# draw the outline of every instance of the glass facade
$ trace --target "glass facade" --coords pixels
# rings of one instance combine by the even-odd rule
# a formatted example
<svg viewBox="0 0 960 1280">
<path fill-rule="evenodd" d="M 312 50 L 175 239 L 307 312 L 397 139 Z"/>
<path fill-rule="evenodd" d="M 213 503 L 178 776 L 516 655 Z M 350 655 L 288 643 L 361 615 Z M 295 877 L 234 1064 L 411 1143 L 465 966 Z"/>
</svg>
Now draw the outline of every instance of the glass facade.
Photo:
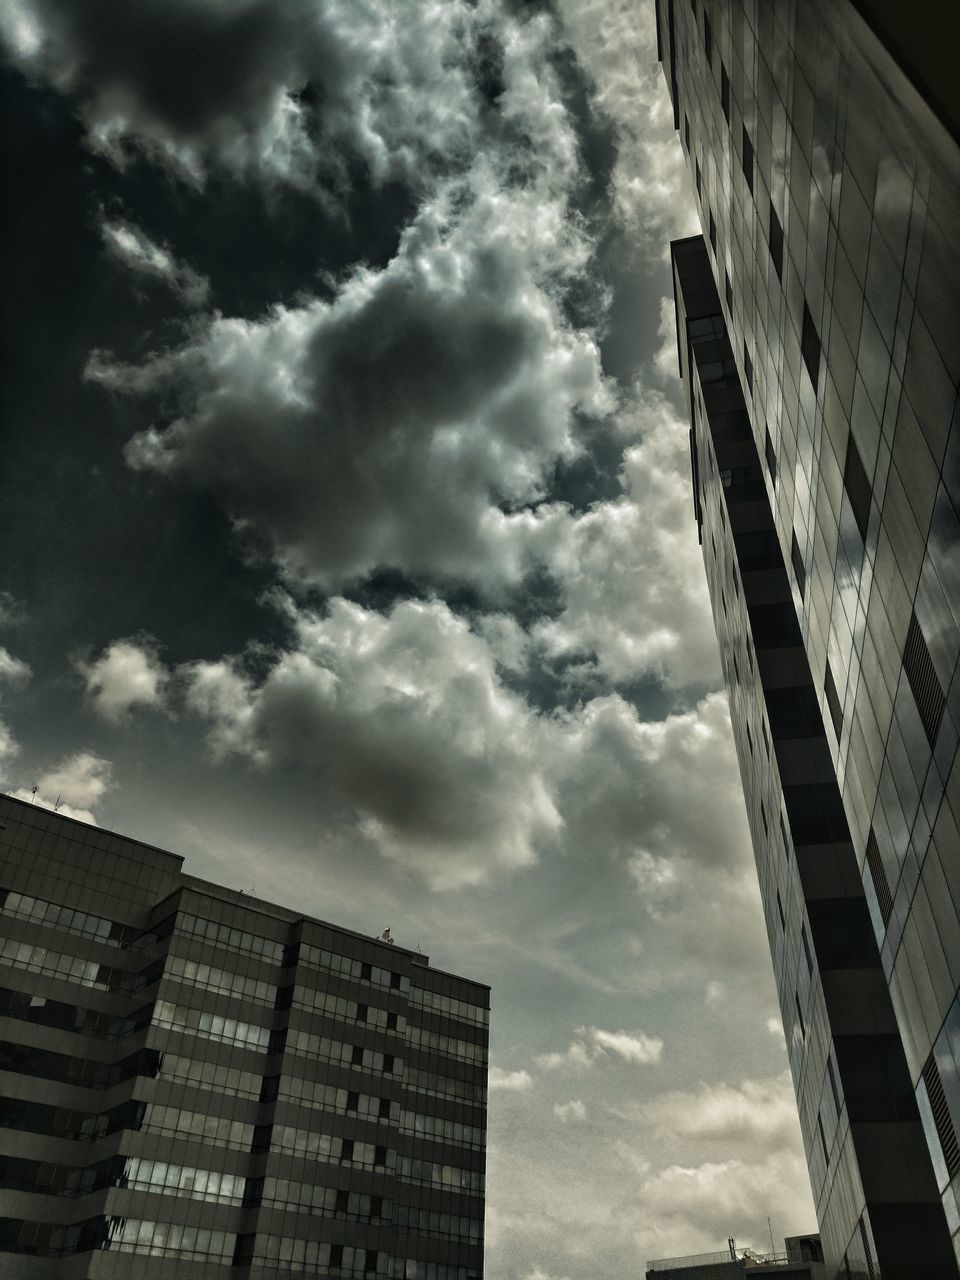
<svg viewBox="0 0 960 1280">
<path fill-rule="evenodd" d="M 11 1279 L 236 1275 L 262 1280 L 296 1275 L 434 1280 L 478 1280 L 482 1275 L 488 988 L 430 968 L 426 957 L 183 875 L 181 859 L 6 797 L 0 799 L 0 1271 Z"/>
<path fill-rule="evenodd" d="M 707 239 L 674 252 L 682 366 L 693 423 L 696 500 L 768 919 L 813 1183 L 830 1258 L 864 1275 L 956 1275 L 960 1245 L 960 1005 L 960 767 L 957 750 L 960 721 L 960 407 L 960 150 L 866 19 L 849 3 L 765 4 L 739 0 L 657 0 L 660 52 Z M 825 1027 L 805 1008 L 823 982 L 825 948 L 839 949 L 859 936 L 863 972 L 879 973 L 891 1009 L 890 1052 L 856 1059 L 865 1047 L 839 1042 L 829 1009 Z M 870 1214 L 870 1181 L 884 1162 L 936 1185 L 943 1229 L 953 1236 L 953 1260 L 926 1272 L 885 1244 L 886 1191 Z M 892 1131 L 875 1152 L 844 1162 L 834 1131 L 852 1106 L 842 1082 L 855 1079 L 881 1092 L 896 1078 L 896 1117 L 906 1117 L 904 1079 L 926 1140 L 908 1159 Z M 843 848 L 845 906 L 817 904 L 801 870 L 802 921 L 790 904 L 798 885 L 777 880 L 818 831 L 821 843 Z M 735 384 L 743 406 L 736 444 L 708 422 L 719 376 Z M 775 594 L 740 605 L 740 587 L 756 590 L 761 571 L 778 574 Z M 914 62 L 937 37 L 932 19 L 911 45 Z M 811 1069 L 827 1083 L 815 1114 L 805 1073 Z M 809 1063 L 811 1040 L 832 1032 L 833 1044 Z M 741 506 L 766 513 L 761 526 L 743 526 Z M 780 913 L 800 941 L 778 937 Z M 774 770 L 765 762 L 768 729 L 774 741 Z M 692 311 L 679 305 L 687 287 L 697 299 Z M 837 1196 L 849 1204 L 845 1215 L 828 1208 Z M 857 6 L 871 20 L 883 6 Z M 902 1184 L 892 1199 L 909 1202 Z"/>
</svg>

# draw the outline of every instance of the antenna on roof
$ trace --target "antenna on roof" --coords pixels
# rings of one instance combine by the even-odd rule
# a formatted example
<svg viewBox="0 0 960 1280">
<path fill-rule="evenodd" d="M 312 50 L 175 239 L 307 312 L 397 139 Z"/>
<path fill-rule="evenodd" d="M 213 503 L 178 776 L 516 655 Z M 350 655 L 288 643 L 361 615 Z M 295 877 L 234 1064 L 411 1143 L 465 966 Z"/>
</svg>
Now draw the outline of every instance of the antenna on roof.
<svg viewBox="0 0 960 1280">
<path fill-rule="evenodd" d="M 36 795 L 38 790 L 38 786 L 34 785 L 31 792 L 32 800 L 31 798 L 31 803 L 35 803 L 36 799 Z"/>
<path fill-rule="evenodd" d="M 736 1261 L 736 1248 L 735 1239 L 732 1235 L 727 1241 L 731 1259 Z"/>
<path fill-rule="evenodd" d="M 59 808 L 62 801 L 62 793 L 60 793 L 54 806 L 54 812 L 57 812 Z"/>
<path fill-rule="evenodd" d="M 771 1220 L 770 1216 L 768 1216 L 768 1228 L 770 1239 L 771 1255 L 775 1255 L 776 1251 L 774 1243 L 774 1237 L 772 1229 Z"/>
</svg>

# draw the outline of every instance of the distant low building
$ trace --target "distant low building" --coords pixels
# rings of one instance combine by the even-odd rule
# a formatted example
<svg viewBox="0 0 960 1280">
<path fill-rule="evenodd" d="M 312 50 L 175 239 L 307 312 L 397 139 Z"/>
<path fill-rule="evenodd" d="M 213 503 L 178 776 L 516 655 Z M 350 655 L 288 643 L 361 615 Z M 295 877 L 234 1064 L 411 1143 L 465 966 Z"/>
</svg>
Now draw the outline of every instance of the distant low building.
<svg viewBox="0 0 960 1280">
<path fill-rule="evenodd" d="M 713 1253 L 658 1259 L 648 1263 L 645 1280 L 740 1280 L 745 1277 L 749 1280 L 828 1280 L 819 1235 L 790 1236 L 785 1240 L 783 1253 L 763 1255 L 750 1249 L 738 1250 L 733 1240 L 729 1241 L 727 1249 Z"/>
<path fill-rule="evenodd" d="M 480 1280 L 483 1260 L 484 1172 L 489 988 L 431 968 L 426 956 L 322 921 L 183 874 L 181 857 L 0 795 L 0 1274 L 7 1280 L 209 1280 L 214 1274 L 256 1280 L 329 1275 L 345 1280 Z"/>
</svg>

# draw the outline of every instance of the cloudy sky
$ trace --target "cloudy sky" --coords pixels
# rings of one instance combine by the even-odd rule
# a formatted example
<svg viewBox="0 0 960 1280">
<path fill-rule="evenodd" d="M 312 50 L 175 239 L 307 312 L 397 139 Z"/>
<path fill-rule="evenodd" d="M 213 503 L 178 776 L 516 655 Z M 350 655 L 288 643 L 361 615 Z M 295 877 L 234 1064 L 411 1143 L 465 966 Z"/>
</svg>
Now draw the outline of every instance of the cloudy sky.
<svg viewBox="0 0 960 1280">
<path fill-rule="evenodd" d="M 487 1273 L 491 1280 L 583 1280 L 639 1273 L 646 1258 L 766 1241 L 814 1226 L 694 524 L 674 349 L 667 241 L 696 229 L 656 54 L 652 0 L 250 0 L 8 1 L 0 12 L 13 205 L 3 246 L 6 343 L 0 680 L 3 787 L 186 855 L 190 871 L 373 934 L 389 924 L 399 941 L 493 987 Z"/>
</svg>

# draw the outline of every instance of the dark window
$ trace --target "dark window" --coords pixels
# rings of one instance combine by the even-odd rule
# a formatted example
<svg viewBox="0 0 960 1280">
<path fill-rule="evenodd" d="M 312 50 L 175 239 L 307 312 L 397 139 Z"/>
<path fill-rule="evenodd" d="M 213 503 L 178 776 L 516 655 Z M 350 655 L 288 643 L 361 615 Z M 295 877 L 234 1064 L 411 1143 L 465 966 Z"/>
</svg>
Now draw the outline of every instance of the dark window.
<svg viewBox="0 0 960 1280">
<path fill-rule="evenodd" d="M 389 1099 L 381 1098 L 379 1101 L 379 1117 L 389 1119 L 391 1110 L 391 1103 Z"/>
<path fill-rule="evenodd" d="M 715 220 L 711 211 L 709 217 L 709 237 L 711 245 L 715 254 L 717 247 L 717 236 Z"/>
<path fill-rule="evenodd" d="M 708 16 L 704 13 L 704 46 L 706 61 L 712 68 L 712 27 Z"/>
<path fill-rule="evenodd" d="M 743 355 L 744 361 L 744 367 L 745 377 L 751 396 L 753 392 L 753 368 L 751 359 L 747 347 L 746 343 L 744 343 Z"/>
<path fill-rule="evenodd" d="M 361 970 L 360 974 L 361 980 L 368 981 L 372 978 L 372 965 L 368 962 L 361 962 Z"/>
<path fill-rule="evenodd" d="M 769 827 L 767 815 L 763 801 L 761 801 L 760 809 L 762 822 L 765 834 L 765 835 L 769 836 Z"/>
<path fill-rule="evenodd" d="M 730 83 L 725 66 L 721 59 L 721 104 L 724 116 L 728 124 L 730 123 Z"/>
<path fill-rule="evenodd" d="M 805 1037 L 805 1026 L 799 996 L 799 994 L 795 994 L 795 1004 L 799 1029 L 800 1027 L 801 1036 Z"/>
<path fill-rule="evenodd" d="M 268 1054 L 273 1055 L 282 1054 L 285 1050 L 287 1033 L 285 1028 L 271 1030 L 268 1047 Z"/>
<path fill-rule="evenodd" d="M 768 426 L 765 429 L 765 454 L 767 466 L 771 479 L 775 486 L 777 478 L 777 456 L 775 447 Z"/>
<path fill-rule="evenodd" d="M 264 1077 L 262 1083 L 259 1102 L 271 1102 L 277 1099 L 280 1075 L 275 1075 L 268 1077 Z"/>
<path fill-rule="evenodd" d="M 346 1108 L 348 1112 L 357 1112 L 359 1104 L 359 1091 L 348 1091 L 347 1096 Z"/>
<path fill-rule="evenodd" d="M 866 541 L 869 521 L 872 491 L 870 483 L 860 455 L 852 436 L 849 437 L 844 473 L 844 486 L 850 501 L 853 514 L 862 538 Z"/>
<path fill-rule="evenodd" d="M 366 1004 L 358 1003 L 357 1006 L 356 1021 L 361 1022 L 366 1022 L 367 1020 L 368 1007 Z"/>
<path fill-rule="evenodd" d="M 383 1058 L 383 1072 L 386 1074 L 393 1074 L 395 1059 L 393 1054 L 385 1054 Z"/>
<path fill-rule="evenodd" d="M 779 890 L 777 890 L 776 897 L 776 902 L 781 928 L 785 928 L 785 915 Z"/>
<path fill-rule="evenodd" d="M 829 1154 L 826 1142 L 823 1128 L 821 1118 L 818 1113 L 817 1123 L 819 1135 L 822 1147 L 825 1163 L 829 1164 Z"/>
<path fill-rule="evenodd" d="M 754 187 L 754 153 L 752 144 L 745 125 L 742 130 L 742 166 L 749 190 L 753 193 Z"/>
<path fill-rule="evenodd" d="M 736 532 L 734 539 L 738 563 L 742 572 L 746 572 L 777 567 L 781 563 L 780 548 L 774 530 Z"/>
<path fill-rule="evenodd" d="M 340 1244 L 332 1244 L 330 1248 L 330 1261 L 329 1265 L 333 1268 L 338 1268 L 342 1266 L 343 1256 L 343 1246 Z"/>
<path fill-rule="evenodd" d="M 691 140 L 689 120 L 685 111 L 684 114 L 684 140 L 687 151 L 690 151 Z"/>
<path fill-rule="evenodd" d="M 812 976 L 813 968 L 812 956 L 810 950 L 805 925 L 802 925 L 801 932 L 801 944 L 808 976 Z"/>
<path fill-rule="evenodd" d="M 788 785 L 784 787 L 784 797 L 795 846 L 843 842 L 849 838 L 849 831 L 836 781 L 825 783 Z"/>
<path fill-rule="evenodd" d="M 841 737 L 843 721 L 843 714 L 841 702 L 829 662 L 828 660 L 825 665 L 824 690 L 826 699 L 837 738 Z"/>
<path fill-rule="evenodd" d="M 782 282 L 783 266 L 783 252 L 784 244 L 782 227 L 771 200 L 769 219 L 769 240 L 771 257 L 778 277 Z"/>
<path fill-rule="evenodd" d="M 341 1160 L 352 1160 L 354 1149 L 354 1139 L 345 1138 L 342 1140 L 341 1155 Z"/>
<path fill-rule="evenodd" d="M 254 1252 L 255 1234 L 237 1234 L 232 1263 L 234 1267 L 248 1266 L 252 1263 Z M 262 1179 L 258 1180 L 262 1188 Z"/>
<path fill-rule="evenodd" d="M 377 1270 L 377 1265 L 378 1255 L 377 1250 L 365 1250 L 365 1264 L 364 1269 L 366 1273 L 375 1273 Z"/>
<path fill-rule="evenodd" d="M 793 532 L 791 542 L 791 560 L 801 598 L 805 597 L 805 588 L 806 574 L 803 556 L 795 532 Z"/>
<path fill-rule="evenodd" d="M 293 992 L 293 984 L 286 986 L 277 988 L 275 1000 L 275 1008 L 279 1010 L 287 1009 L 291 1007 Z"/>
<path fill-rule="evenodd" d="M 866 861 L 884 924 L 888 923 L 892 911 L 893 901 L 889 883 L 886 873 L 873 827 L 871 827 L 868 837 L 866 848 Z"/>
<path fill-rule="evenodd" d="M 903 667 L 917 706 L 926 735 L 931 746 L 935 744 L 944 712 L 945 698 L 924 637 L 915 613 L 912 613 L 903 655 Z"/>
<path fill-rule="evenodd" d="M 401 986 L 401 975 L 395 972 L 391 972 L 390 977 L 390 987 L 393 989 L 399 989 Z"/>
<path fill-rule="evenodd" d="M 801 639 L 795 611 L 792 602 L 777 603 L 748 606 L 752 634 L 755 647 L 759 650 L 797 646 L 801 643 Z"/>
<path fill-rule="evenodd" d="M 349 1203 L 349 1192 L 345 1189 L 337 1189 L 335 1199 L 335 1212 L 347 1212 Z"/>
<path fill-rule="evenodd" d="M 932 1052 L 923 1070 L 922 1074 L 948 1174 L 952 1180 L 960 1171 L 960 1145 L 935 1058 Z"/>
<path fill-rule="evenodd" d="M 827 1074 L 833 1100 L 838 1116 L 841 1110 L 841 1104 L 834 1071 L 831 1059 L 828 1055 L 827 1062 Z"/>
<path fill-rule="evenodd" d="M 811 685 L 769 688 L 765 693 L 766 704 L 774 740 L 791 739 L 820 736 L 824 730 L 818 701 Z"/>
<path fill-rule="evenodd" d="M 729 273 L 725 271 L 725 296 L 728 313 L 732 319 L 733 307 L 733 293 Z"/>
<path fill-rule="evenodd" d="M 351 1061 L 351 1065 L 358 1066 L 362 1066 L 363 1062 L 363 1047 L 359 1045 L 352 1046 Z"/>
<path fill-rule="evenodd" d="M 695 161 L 695 176 L 696 188 L 698 196 L 702 196 L 702 176 L 699 161 Z"/>
<path fill-rule="evenodd" d="M 804 302 L 801 339 L 801 351 L 805 365 L 815 390 L 818 385 L 821 349 L 820 340 L 807 304 Z"/>
<path fill-rule="evenodd" d="M 386 1146 L 378 1146 L 375 1147 L 374 1160 L 375 1167 L 379 1167 L 384 1166 L 386 1162 L 387 1150 Z"/>
<path fill-rule="evenodd" d="M 251 1149 L 252 1153 L 261 1153 L 269 1150 L 271 1138 L 272 1126 L 268 1124 L 256 1126 L 254 1132 L 251 1145 Z"/>
</svg>

